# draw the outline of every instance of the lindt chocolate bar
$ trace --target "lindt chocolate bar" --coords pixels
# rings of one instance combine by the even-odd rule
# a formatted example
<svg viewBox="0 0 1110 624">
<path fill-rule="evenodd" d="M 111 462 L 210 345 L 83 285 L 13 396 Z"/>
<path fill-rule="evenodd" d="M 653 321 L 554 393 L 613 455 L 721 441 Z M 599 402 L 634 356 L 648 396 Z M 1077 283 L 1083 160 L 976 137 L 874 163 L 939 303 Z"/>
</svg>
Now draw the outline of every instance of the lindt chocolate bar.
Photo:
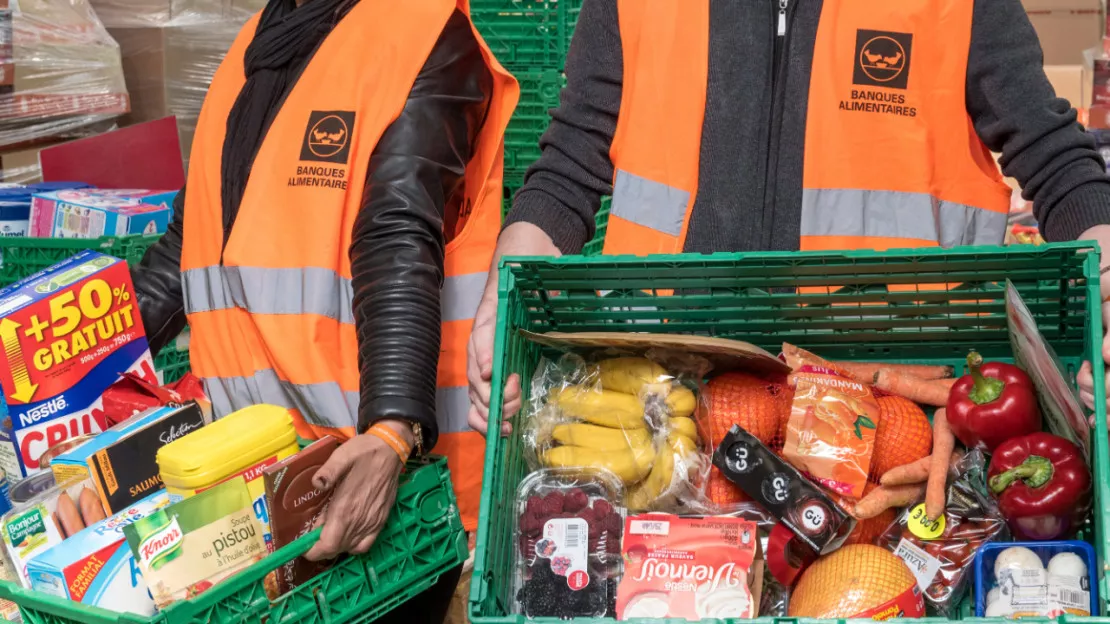
<svg viewBox="0 0 1110 624">
<path fill-rule="evenodd" d="M 312 531 L 316 521 L 324 511 L 331 494 L 320 493 L 312 484 L 313 477 L 339 446 L 339 442 L 333 437 L 325 436 L 298 453 L 285 459 L 266 469 L 263 473 L 265 493 L 271 525 L 272 546 L 275 551 Z M 326 562 L 311 562 L 299 556 L 276 570 L 278 594 L 284 594 L 329 568 L 330 564 Z"/>
<path fill-rule="evenodd" d="M 792 466 L 776 455 L 756 438 L 735 424 L 714 452 L 713 463 L 723 474 L 785 525 L 815 552 L 826 554 L 841 546 L 855 526 L 855 520 L 838 506 L 815 485 L 805 478 Z"/>
</svg>

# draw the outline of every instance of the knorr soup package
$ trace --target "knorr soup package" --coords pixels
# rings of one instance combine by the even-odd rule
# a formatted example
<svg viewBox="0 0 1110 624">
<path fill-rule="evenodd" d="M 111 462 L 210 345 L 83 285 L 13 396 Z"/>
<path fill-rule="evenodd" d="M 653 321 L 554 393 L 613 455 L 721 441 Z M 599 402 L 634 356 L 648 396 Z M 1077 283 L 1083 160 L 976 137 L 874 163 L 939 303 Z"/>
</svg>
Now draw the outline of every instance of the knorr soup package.
<svg viewBox="0 0 1110 624">
<path fill-rule="evenodd" d="M 193 597 L 261 559 L 267 551 L 261 528 L 254 514 L 251 497 L 243 477 L 237 477 L 168 507 L 125 527 L 124 534 L 157 606 L 162 608 L 175 601 Z"/>
</svg>

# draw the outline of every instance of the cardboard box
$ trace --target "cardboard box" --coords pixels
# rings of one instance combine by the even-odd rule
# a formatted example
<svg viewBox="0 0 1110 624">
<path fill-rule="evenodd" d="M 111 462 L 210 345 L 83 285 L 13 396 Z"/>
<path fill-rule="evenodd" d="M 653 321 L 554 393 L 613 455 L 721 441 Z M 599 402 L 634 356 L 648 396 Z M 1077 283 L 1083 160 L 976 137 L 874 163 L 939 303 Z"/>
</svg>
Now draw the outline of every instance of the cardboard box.
<svg viewBox="0 0 1110 624">
<path fill-rule="evenodd" d="M 212 78 L 243 24 L 238 18 L 247 15 L 243 13 L 220 22 L 178 25 L 110 28 L 110 32 L 120 45 L 124 73 L 131 98 L 131 112 L 121 119 L 121 125 L 130 125 L 176 115 L 183 158 L 187 163 L 198 116 Z"/>
<path fill-rule="evenodd" d="M 96 238 L 108 235 L 152 234 L 166 231 L 170 220 L 175 191 L 119 190 L 93 189 L 71 189 L 33 195 L 30 217 L 30 237 L 76 238 Z"/>
<path fill-rule="evenodd" d="M 47 449 L 82 435 L 99 433 L 105 429 L 101 394 L 126 371 L 149 371 L 153 376 L 153 364 L 135 298 L 127 262 L 92 251 L 84 251 L 63 262 L 0 290 L 0 340 L 5 346 L 0 358 L 0 379 L 7 416 L 0 428 L 0 466 L 11 478 L 20 479 L 40 472 L 39 459 Z"/>
<path fill-rule="evenodd" d="M 207 424 L 204 414 L 194 402 L 181 407 L 164 407 L 152 409 L 113 427 L 84 444 L 62 454 L 52 460 L 50 466 L 59 483 L 76 478 L 91 478 L 104 508 L 110 513 L 118 513 L 164 487 L 156 461 L 156 453 L 162 446 Z"/>
<path fill-rule="evenodd" d="M 1102 0 L 1021 0 L 1039 37 L 1044 53 L 1044 64 L 1049 65 L 1069 65 L 1082 63 L 1084 50 L 1100 45 L 1105 29 Z"/>
<path fill-rule="evenodd" d="M 1058 97 L 1068 100 L 1074 108 L 1088 108 L 1092 101 L 1092 91 L 1091 74 L 1085 70 L 1082 64 L 1072 65 L 1045 65 L 1044 70 Z"/>
<path fill-rule="evenodd" d="M 32 589 L 83 604 L 95 606 L 114 611 L 149 616 L 155 614 L 155 605 L 136 563 L 123 531 L 125 527 L 170 505 L 170 498 L 163 490 L 98 523 L 85 529 L 37 556 L 28 563 L 27 572 Z"/>
</svg>

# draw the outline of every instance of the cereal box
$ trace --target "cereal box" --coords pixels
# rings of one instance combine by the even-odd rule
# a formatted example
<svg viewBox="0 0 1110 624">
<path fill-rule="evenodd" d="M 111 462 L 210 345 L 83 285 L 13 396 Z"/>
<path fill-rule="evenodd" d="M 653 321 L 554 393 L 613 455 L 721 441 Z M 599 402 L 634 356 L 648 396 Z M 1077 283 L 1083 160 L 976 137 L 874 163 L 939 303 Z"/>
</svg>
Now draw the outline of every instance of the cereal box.
<svg viewBox="0 0 1110 624">
<path fill-rule="evenodd" d="M 0 384 L 7 416 L 0 424 L 0 467 L 13 478 L 24 478 L 40 471 L 39 458 L 47 450 L 80 435 L 100 433 L 106 426 L 100 395 L 124 373 L 134 371 L 152 379 L 156 379 L 127 264 L 122 260 L 85 250 L 70 259 L 0 290 L 0 340 L 3 344 Z"/>
<path fill-rule="evenodd" d="M 30 214 L 30 235 L 36 237 L 73 238 L 95 238 L 109 235 L 150 234 L 165 232 L 170 220 L 175 192 L 135 190 L 71 189 L 38 194 L 33 196 Z"/>
<path fill-rule="evenodd" d="M 168 495 L 161 491 L 110 517 L 81 531 L 28 562 L 27 571 L 32 589 L 85 604 L 120 612 L 126 612 L 149 616 L 155 613 L 154 603 L 124 536 L 124 528 L 163 509 L 171 503 Z"/>
</svg>

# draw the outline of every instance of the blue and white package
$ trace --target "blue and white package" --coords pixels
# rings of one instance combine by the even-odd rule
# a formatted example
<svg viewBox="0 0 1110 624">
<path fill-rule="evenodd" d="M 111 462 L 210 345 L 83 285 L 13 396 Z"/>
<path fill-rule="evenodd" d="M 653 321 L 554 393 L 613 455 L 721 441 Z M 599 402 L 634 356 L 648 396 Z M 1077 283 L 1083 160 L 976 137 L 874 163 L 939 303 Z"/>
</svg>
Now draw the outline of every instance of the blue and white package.
<svg viewBox="0 0 1110 624">
<path fill-rule="evenodd" d="M 27 562 L 27 572 L 32 589 L 77 602 L 119 612 L 150 616 L 155 613 L 155 605 L 147 586 L 142 577 L 123 532 L 124 527 L 161 509 L 170 505 L 170 497 L 163 490 L 110 517 L 82 530 Z"/>
</svg>

